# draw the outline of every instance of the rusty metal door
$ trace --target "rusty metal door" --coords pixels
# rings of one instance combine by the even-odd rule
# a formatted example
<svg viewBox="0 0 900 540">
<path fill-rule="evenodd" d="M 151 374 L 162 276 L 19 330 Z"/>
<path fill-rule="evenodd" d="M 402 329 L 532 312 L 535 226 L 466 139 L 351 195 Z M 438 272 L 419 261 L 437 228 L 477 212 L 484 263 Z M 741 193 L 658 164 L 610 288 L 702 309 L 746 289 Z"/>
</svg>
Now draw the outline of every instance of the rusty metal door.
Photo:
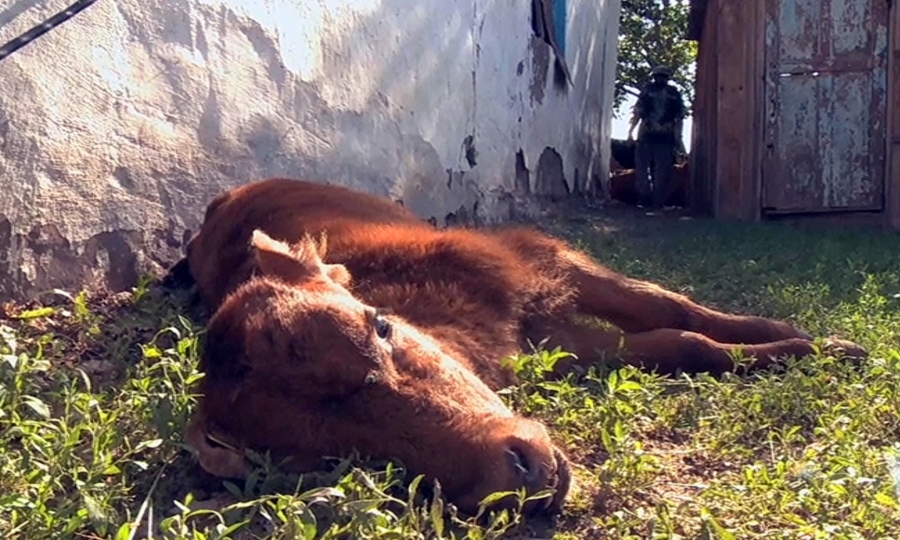
<svg viewBox="0 0 900 540">
<path fill-rule="evenodd" d="M 766 74 L 762 193 L 763 211 L 767 213 L 788 213 L 869 210 L 882 210 L 885 186 L 888 32 L 888 0 L 766 0 L 765 34 Z"/>
</svg>

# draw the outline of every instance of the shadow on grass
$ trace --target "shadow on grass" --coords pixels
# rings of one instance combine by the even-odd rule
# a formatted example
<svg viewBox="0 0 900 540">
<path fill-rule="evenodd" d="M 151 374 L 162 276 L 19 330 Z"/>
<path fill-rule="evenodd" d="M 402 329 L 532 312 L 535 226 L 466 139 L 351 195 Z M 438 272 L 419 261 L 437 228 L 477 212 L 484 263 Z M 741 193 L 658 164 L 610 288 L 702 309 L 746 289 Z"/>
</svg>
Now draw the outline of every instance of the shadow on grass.
<svg viewBox="0 0 900 540">
<path fill-rule="evenodd" d="M 687 294 L 696 300 L 731 310 L 750 310 L 773 316 L 788 316 L 812 296 L 825 307 L 835 307 L 842 303 L 859 301 L 861 287 L 868 281 L 874 281 L 888 297 L 900 293 L 900 235 L 871 228 L 828 226 L 803 228 L 785 223 L 727 223 L 704 219 L 681 220 L 678 215 L 648 216 L 636 210 L 617 208 L 589 211 L 568 208 L 553 215 L 555 223 L 543 228 L 562 236 L 594 255 L 599 261 L 629 276 L 653 281 Z"/>
</svg>

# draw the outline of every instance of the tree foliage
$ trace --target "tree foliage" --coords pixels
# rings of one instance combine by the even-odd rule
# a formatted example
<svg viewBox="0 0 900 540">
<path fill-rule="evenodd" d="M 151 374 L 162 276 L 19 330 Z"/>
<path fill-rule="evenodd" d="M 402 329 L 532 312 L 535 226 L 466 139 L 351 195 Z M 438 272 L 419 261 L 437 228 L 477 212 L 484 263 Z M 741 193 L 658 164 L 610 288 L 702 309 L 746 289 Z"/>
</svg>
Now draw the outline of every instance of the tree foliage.
<svg viewBox="0 0 900 540">
<path fill-rule="evenodd" d="M 694 89 L 693 85 L 698 44 L 687 39 L 689 5 L 687 0 L 621 0 L 621 7 L 617 75 L 615 90 L 615 107 L 618 114 L 628 96 L 637 96 L 640 90 L 649 81 L 651 68 L 657 65 L 668 65 L 675 71 L 671 82 L 684 94 L 686 105 L 690 108 L 693 101 Z"/>
</svg>

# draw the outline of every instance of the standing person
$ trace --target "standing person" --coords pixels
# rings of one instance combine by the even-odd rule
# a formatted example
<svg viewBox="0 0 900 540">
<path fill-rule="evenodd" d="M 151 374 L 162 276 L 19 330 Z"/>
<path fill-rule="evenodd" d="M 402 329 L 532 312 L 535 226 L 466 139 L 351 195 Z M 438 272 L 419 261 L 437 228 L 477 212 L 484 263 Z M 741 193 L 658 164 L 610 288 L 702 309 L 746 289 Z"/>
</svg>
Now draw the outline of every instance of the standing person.
<svg viewBox="0 0 900 540">
<path fill-rule="evenodd" d="M 652 80 L 641 92 L 633 109 L 629 132 L 629 140 L 633 140 L 633 132 L 640 121 L 640 126 L 636 147 L 636 160 L 635 182 L 640 204 L 658 209 L 662 208 L 673 191 L 674 169 L 676 150 L 684 153 L 683 134 L 683 121 L 686 114 L 686 109 L 682 95 L 669 81 L 673 71 L 665 66 L 656 66 L 651 72 Z"/>
</svg>

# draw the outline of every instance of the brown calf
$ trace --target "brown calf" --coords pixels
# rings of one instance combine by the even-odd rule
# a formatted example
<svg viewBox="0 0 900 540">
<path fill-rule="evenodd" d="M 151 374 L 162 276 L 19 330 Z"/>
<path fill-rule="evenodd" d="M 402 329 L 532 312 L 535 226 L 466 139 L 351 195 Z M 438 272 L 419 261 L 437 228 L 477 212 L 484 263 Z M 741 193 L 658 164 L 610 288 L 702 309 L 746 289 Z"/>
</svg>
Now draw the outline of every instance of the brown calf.
<svg viewBox="0 0 900 540">
<path fill-rule="evenodd" d="M 568 463 L 540 423 L 514 415 L 493 392 L 515 381 L 515 375 L 501 360 L 549 337 L 549 344 L 577 354 L 575 362 L 586 366 L 605 357 L 668 372 L 676 370 L 722 372 L 733 368 L 730 354 L 738 346 L 762 368 L 782 357 L 813 353 L 811 337 L 783 322 L 715 311 L 655 285 L 614 273 L 558 240 L 525 228 L 437 230 L 391 201 L 339 187 L 276 178 L 243 186 L 218 197 L 209 205 L 203 226 L 189 244 L 187 262 L 204 303 L 211 313 L 201 367 L 208 374 L 201 382 L 202 397 L 188 434 L 204 469 L 219 476 L 240 476 L 246 472 L 242 449 L 271 450 L 276 456 L 291 456 L 300 470 L 312 468 L 320 457 L 358 451 L 371 457 L 399 459 L 413 472 L 439 479 L 447 496 L 465 511 L 474 511 L 479 500 L 493 492 L 524 488 L 530 493 L 555 487 L 556 496 L 530 506 L 528 511 L 559 507 L 569 487 Z M 603 330 L 584 322 L 585 315 L 606 320 L 622 330 Z M 866 352 L 851 343 L 834 340 L 829 343 L 861 358 Z"/>
<path fill-rule="evenodd" d="M 632 169 L 623 169 L 612 171 L 609 180 L 609 190 L 611 198 L 629 205 L 638 205 L 638 196 L 636 182 L 636 171 Z M 672 206 L 683 207 L 687 205 L 690 186 L 690 166 L 688 161 L 674 165 L 673 175 L 674 187 L 671 194 L 664 204 L 666 206 Z"/>
</svg>

